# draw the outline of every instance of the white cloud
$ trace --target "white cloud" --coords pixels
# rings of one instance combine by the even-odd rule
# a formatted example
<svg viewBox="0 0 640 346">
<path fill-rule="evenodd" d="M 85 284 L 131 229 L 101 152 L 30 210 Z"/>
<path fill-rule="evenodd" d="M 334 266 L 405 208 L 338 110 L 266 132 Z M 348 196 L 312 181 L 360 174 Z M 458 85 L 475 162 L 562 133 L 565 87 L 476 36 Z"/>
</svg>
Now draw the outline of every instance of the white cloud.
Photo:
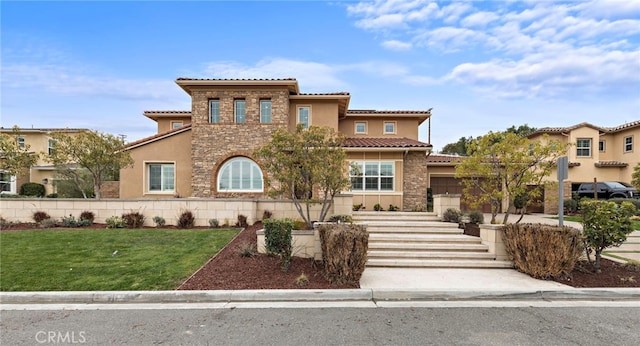
<svg viewBox="0 0 640 346">
<path fill-rule="evenodd" d="M 438 48 L 446 52 L 451 52 L 456 51 L 462 48 L 466 48 L 470 45 L 474 45 L 486 41 L 486 36 L 483 32 L 468 29 L 467 28 L 449 27 L 442 27 L 428 31 L 416 37 L 416 39 L 421 45 Z"/>
<path fill-rule="evenodd" d="M 477 12 L 470 15 L 461 20 L 461 25 L 466 27 L 479 26 L 484 26 L 491 22 L 496 20 L 500 17 L 496 14 L 491 12 L 486 12 Z"/>
<path fill-rule="evenodd" d="M 640 15 L 640 0 L 597 0 L 579 4 L 575 7 L 580 10 L 585 15 L 597 18 L 608 18 L 627 17 L 630 15 Z"/>
<path fill-rule="evenodd" d="M 406 42 L 395 40 L 387 40 L 382 43 L 382 47 L 392 50 L 400 51 L 409 50 L 412 48 L 412 44 L 410 42 Z"/>
</svg>

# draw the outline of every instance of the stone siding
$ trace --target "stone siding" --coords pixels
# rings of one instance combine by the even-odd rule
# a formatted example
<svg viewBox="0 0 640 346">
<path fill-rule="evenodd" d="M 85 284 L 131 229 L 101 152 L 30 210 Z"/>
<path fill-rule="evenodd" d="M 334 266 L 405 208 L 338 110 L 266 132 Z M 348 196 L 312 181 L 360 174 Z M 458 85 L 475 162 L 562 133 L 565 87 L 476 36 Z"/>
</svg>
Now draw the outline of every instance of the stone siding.
<svg viewBox="0 0 640 346">
<path fill-rule="evenodd" d="M 403 179 L 403 211 L 410 211 L 417 206 L 424 206 L 426 209 L 428 183 L 427 164 L 427 160 L 425 152 L 409 152 L 404 156 Z"/>
<path fill-rule="evenodd" d="M 218 171 L 223 163 L 232 157 L 243 156 L 253 159 L 253 152 L 270 140 L 273 132 L 278 128 L 287 126 L 289 107 L 288 91 L 284 88 L 277 89 L 208 90 L 194 91 L 192 97 L 192 197 L 233 197 L 256 198 L 265 197 L 266 193 L 216 193 L 216 180 Z M 260 124 L 260 107 L 259 100 L 269 99 L 272 103 L 272 122 L 268 124 Z M 245 123 L 235 124 L 234 100 L 244 99 L 246 103 Z M 214 124 L 209 123 L 209 102 L 212 98 L 220 101 L 220 123 Z"/>
</svg>

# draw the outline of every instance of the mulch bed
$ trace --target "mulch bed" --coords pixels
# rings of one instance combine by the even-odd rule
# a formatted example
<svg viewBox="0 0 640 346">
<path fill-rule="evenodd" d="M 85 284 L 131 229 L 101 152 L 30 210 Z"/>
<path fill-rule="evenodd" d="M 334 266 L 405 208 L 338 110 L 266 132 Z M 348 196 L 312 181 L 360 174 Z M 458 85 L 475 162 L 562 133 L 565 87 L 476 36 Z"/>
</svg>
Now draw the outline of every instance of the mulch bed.
<svg viewBox="0 0 640 346">
<path fill-rule="evenodd" d="M 239 255 L 243 248 L 248 246 L 256 250 L 256 231 L 262 228 L 261 223 L 257 223 L 244 229 L 222 250 L 190 278 L 180 286 L 178 290 L 231 290 L 254 289 L 326 289 L 359 288 L 359 285 L 332 285 L 324 277 L 321 262 L 308 258 L 293 257 L 288 272 L 282 272 L 279 258 L 256 253 L 248 258 Z M 303 274 L 309 279 L 305 284 L 296 284 L 297 279 Z"/>
<path fill-rule="evenodd" d="M 586 261 L 582 261 L 578 263 L 570 275 L 566 278 L 559 278 L 552 280 L 560 283 L 574 287 L 585 288 L 610 287 L 629 287 L 636 288 L 640 287 L 640 265 L 632 265 L 619 263 L 606 259 L 601 259 L 601 273 L 594 272 L 592 265 Z"/>
</svg>

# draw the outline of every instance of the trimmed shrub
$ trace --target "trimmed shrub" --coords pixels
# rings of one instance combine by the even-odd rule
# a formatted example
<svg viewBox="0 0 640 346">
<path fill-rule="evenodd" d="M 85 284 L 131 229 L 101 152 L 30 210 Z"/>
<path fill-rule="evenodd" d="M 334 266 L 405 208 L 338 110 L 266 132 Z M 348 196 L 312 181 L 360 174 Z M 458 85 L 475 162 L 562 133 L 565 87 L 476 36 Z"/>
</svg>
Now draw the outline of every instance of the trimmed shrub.
<svg viewBox="0 0 640 346">
<path fill-rule="evenodd" d="M 600 262 L 602 251 L 607 248 L 620 246 L 627 239 L 627 235 L 634 231 L 631 220 L 631 216 L 635 214 L 636 210 L 635 206 L 631 203 L 626 201 L 619 204 L 611 201 L 593 200 L 581 200 L 580 206 L 583 219 L 582 223 L 583 227 L 583 232 L 587 249 L 595 252 L 595 262 L 592 263 L 596 271 L 600 272 Z M 591 262 L 588 250 L 587 255 Z"/>
<path fill-rule="evenodd" d="M 32 219 L 38 224 L 39 224 L 43 221 L 51 218 L 50 215 L 43 211 L 37 211 L 32 214 Z"/>
<path fill-rule="evenodd" d="M 353 211 L 360 211 L 358 210 L 362 209 L 363 205 L 362 203 L 358 204 L 353 205 L 352 210 Z"/>
<path fill-rule="evenodd" d="M 237 217 L 237 221 L 236 226 L 244 228 L 248 226 L 247 220 L 247 216 L 240 214 Z"/>
<path fill-rule="evenodd" d="M 462 213 L 460 210 L 453 208 L 448 208 L 443 214 L 443 221 L 445 222 L 460 223 L 462 219 Z"/>
<path fill-rule="evenodd" d="M 209 219 L 208 222 L 211 228 L 217 228 L 219 225 L 219 221 L 217 219 L 213 218 L 211 219 Z"/>
<path fill-rule="evenodd" d="M 564 211 L 565 213 L 569 214 L 573 214 L 577 213 L 578 209 L 578 201 L 573 199 L 566 199 L 563 201 Z"/>
<path fill-rule="evenodd" d="M 85 220 L 89 221 L 89 225 L 93 224 L 95 219 L 95 215 L 93 212 L 89 211 L 82 211 L 80 215 L 80 220 Z"/>
<path fill-rule="evenodd" d="M 159 228 L 165 226 L 166 222 L 166 221 L 163 217 L 159 216 L 154 216 L 153 219 L 152 219 L 156 226 L 156 228 Z"/>
<path fill-rule="evenodd" d="M 318 228 L 321 244 L 324 269 L 327 280 L 333 284 L 358 284 L 363 272 L 364 272 L 367 259 L 368 241 L 369 236 L 365 225 L 351 224 L 320 224 Z"/>
<path fill-rule="evenodd" d="M 329 219 L 328 222 L 339 223 L 353 223 L 353 220 L 351 216 L 349 215 L 345 215 L 340 214 L 336 215 L 332 215 Z"/>
<path fill-rule="evenodd" d="M 0 218 L 0 229 L 10 229 L 14 224 L 14 222 L 7 220 L 1 217 Z"/>
<path fill-rule="evenodd" d="M 138 229 L 136 228 L 141 228 L 144 224 L 145 220 L 145 216 L 139 212 L 130 211 L 132 212 L 122 214 L 122 218 L 126 224 L 127 228 Z"/>
<path fill-rule="evenodd" d="M 195 221 L 195 217 L 191 211 L 187 210 L 184 210 L 180 215 L 177 222 L 177 228 L 184 229 L 189 229 L 194 227 Z"/>
<path fill-rule="evenodd" d="M 62 217 L 61 222 L 63 227 L 74 227 L 72 228 L 79 227 L 83 227 L 88 226 L 92 223 L 88 220 L 82 219 L 76 220 L 74 216 L 70 214 L 68 217 Z"/>
<path fill-rule="evenodd" d="M 309 282 L 309 280 L 307 276 L 303 273 L 301 275 L 296 278 L 295 283 L 298 286 L 304 286 L 308 284 Z"/>
<path fill-rule="evenodd" d="M 583 241 L 579 230 L 566 226 L 557 226 L 541 224 L 508 224 L 501 227 L 504 242 L 507 254 L 513 262 L 516 269 L 533 277 L 539 279 L 559 278 L 567 276 L 574 268 L 583 251 Z"/>
<path fill-rule="evenodd" d="M 290 219 L 267 219 L 263 221 L 264 225 L 265 243 L 266 252 L 269 254 L 276 255 L 281 258 L 281 270 L 285 272 L 289 270 L 290 263 L 292 255 L 292 231 L 294 227 L 294 221 Z"/>
<path fill-rule="evenodd" d="M 627 202 L 632 204 L 636 207 L 635 215 L 640 215 L 640 199 L 634 198 L 614 198 L 608 200 L 616 203 L 620 205 L 624 202 Z"/>
<path fill-rule="evenodd" d="M 58 223 L 55 219 L 51 218 L 47 218 L 49 219 L 45 219 L 40 223 L 40 227 L 45 228 L 53 228 L 57 226 L 58 224 Z"/>
<path fill-rule="evenodd" d="M 399 207 L 394 205 L 390 204 L 388 210 L 389 211 L 398 211 L 399 209 Z"/>
<path fill-rule="evenodd" d="M 480 211 L 476 211 L 478 210 L 469 212 L 468 216 L 469 218 L 469 222 L 477 225 L 485 223 L 484 222 L 484 214 Z"/>
<path fill-rule="evenodd" d="M 119 228 L 125 228 L 126 226 L 126 222 L 121 217 L 115 216 L 113 216 L 106 219 L 107 228 L 112 228 L 110 229 Z"/>
<path fill-rule="evenodd" d="M 44 197 L 45 195 L 45 186 L 41 184 L 37 183 L 29 182 L 30 183 L 25 183 L 21 186 L 20 191 L 20 195 L 36 197 Z"/>
<path fill-rule="evenodd" d="M 374 208 L 374 211 L 384 211 L 384 210 L 378 202 L 377 204 L 375 204 L 373 208 Z"/>
</svg>

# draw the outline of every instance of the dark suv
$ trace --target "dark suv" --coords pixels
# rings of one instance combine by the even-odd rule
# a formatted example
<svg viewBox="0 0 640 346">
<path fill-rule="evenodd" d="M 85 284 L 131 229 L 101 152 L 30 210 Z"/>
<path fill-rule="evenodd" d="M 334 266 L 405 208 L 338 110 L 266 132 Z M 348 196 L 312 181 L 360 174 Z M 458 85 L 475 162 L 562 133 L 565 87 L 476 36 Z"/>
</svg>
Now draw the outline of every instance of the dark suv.
<svg viewBox="0 0 640 346">
<path fill-rule="evenodd" d="M 635 188 L 626 186 L 618 182 L 611 181 L 607 182 L 597 182 L 597 199 L 623 198 L 640 198 L 640 196 Z M 579 185 L 577 192 L 580 197 L 594 198 L 594 183 L 583 183 Z"/>
</svg>

